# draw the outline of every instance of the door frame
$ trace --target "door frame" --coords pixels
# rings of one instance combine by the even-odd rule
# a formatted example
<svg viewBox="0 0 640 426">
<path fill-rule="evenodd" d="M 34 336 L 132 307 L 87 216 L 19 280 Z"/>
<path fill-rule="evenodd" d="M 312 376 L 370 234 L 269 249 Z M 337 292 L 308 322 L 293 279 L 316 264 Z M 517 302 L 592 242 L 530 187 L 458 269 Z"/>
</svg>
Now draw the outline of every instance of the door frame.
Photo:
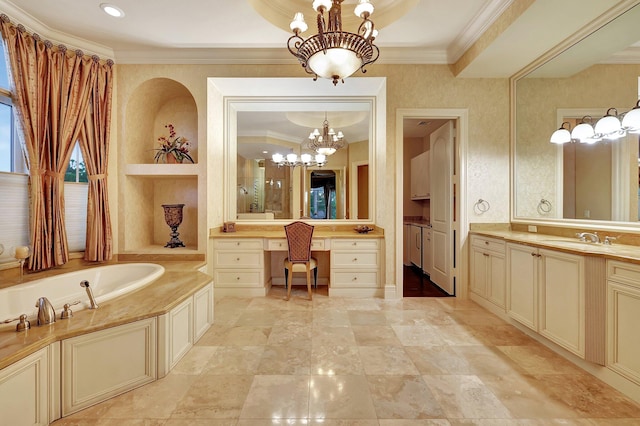
<svg viewBox="0 0 640 426">
<path fill-rule="evenodd" d="M 466 173 L 467 168 L 468 130 L 468 109 L 442 108 L 407 109 L 399 107 L 396 111 L 396 191 L 396 215 L 395 232 L 396 238 L 395 245 L 396 287 L 395 291 L 398 298 L 403 298 L 403 206 L 404 180 L 403 173 L 399 173 L 404 167 L 403 159 L 404 153 L 403 120 L 406 118 L 433 119 L 449 119 L 455 121 L 455 137 L 457 141 L 454 153 L 454 169 L 456 173 L 453 177 L 453 184 L 456 189 L 455 205 L 456 219 L 452 226 L 456 236 L 454 241 L 455 247 L 453 254 L 456 266 L 453 272 L 456 282 L 456 297 L 463 299 L 468 298 L 468 260 L 466 252 L 462 250 L 468 236 L 469 225 L 467 215 L 467 210 L 462 207 L 466 205 L 467 191 Z"/>
</svg>

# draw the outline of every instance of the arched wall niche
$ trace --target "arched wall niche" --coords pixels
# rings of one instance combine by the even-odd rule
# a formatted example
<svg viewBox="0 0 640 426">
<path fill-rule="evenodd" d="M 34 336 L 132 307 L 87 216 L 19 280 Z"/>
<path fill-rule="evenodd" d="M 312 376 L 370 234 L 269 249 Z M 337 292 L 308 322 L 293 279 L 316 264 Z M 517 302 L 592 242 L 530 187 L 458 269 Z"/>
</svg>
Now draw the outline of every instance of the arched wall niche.
<svg viewBox="0 0 640 426">
<path fill-rule="evenodd" d="M 198 113 L 195 99 L 189 90 L 182 84 L 174 80 L 166 78 L 155 78 L 146 81 L 138 86 L 133 92 L 126 106 L 124 155 L 127 163 L 134 164 L 148 164 L 154 162 L 155 149 L 159 147 L 158 138 L 162 136 L 168 136 L 167 124 L 173 124 L 177 135 L 184 136 L 189 142 L 190 146 L 189 153 L 197 164 L 198 160 Z"/>
</svg>

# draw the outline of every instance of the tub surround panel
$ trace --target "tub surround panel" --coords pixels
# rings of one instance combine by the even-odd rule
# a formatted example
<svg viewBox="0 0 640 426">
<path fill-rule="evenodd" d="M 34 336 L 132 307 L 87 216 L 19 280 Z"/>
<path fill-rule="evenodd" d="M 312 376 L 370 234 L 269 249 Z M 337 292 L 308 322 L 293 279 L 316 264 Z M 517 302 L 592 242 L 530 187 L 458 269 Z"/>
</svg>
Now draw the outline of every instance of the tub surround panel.
<svg viewBox="0 0 640 426">
<path fill-rule="evenodd" d="M 175 265 L 166 268 L 164 275 L 145 287 L 129 294 L 113 299 L 103 304 L 96 310 L 83 310 L 76 313 L 71 319 L 65 320 L 58 319 L 54 324 L 43 326 L 38 326 L 32 321 L 32 328 L 25 332 L 16 332 L 14 327 L 3 328 L 0 332 L 0 369 L 5 367 L 44 347 L 51 343 L 120 325 L 158 316 L 167 313 L 212 281 L 210 276 L 194 270 L 181 270 Z M 73 269 L 70 265 L 68 268 L 61 268 L 64 272 L 68 272 Z M 60 313 L 56 312 L 58 318 Z"/>
</svg>

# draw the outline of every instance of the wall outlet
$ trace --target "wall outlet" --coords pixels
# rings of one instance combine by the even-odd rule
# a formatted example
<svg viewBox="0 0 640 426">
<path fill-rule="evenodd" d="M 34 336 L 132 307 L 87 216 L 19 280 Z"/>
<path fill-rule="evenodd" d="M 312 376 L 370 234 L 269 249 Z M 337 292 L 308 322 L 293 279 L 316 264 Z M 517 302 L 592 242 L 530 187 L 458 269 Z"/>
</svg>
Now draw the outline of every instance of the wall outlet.
<svg viewBox="0 0 640 426">
<path fill-rule="evenodd" d="M 537 226 L 533 225 L 528 225 L 528 232 L 535 232 L 533 233 L 537 232 Z"/>
</svg>

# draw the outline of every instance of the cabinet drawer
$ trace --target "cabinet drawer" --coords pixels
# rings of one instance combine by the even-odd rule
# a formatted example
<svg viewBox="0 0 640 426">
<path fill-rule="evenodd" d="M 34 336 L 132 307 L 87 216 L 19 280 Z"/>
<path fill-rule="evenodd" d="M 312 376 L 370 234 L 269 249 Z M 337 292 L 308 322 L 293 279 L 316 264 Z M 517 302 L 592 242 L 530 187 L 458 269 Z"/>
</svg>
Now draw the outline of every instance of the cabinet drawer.
<svg viewBox="0 0 640 426">
<path fill-rule="evenodd" d="M 247 270 L 243 271 L 234 271 L 220 270 L 214 272 L 214 282 L 216 287 L 263 287 L 262 273 L 261 270 L 257 270 L 251 271 Z"/>
<path fill-rule="evenodd" d="M 214 252 L 214 267 L 231 267 L 235 268 L 241 266 L 249 268 L 263 268 L 264 251 L 221 251 L 219 250 Z"/>
<path fill-rule="evenodd" d="M 612 260 L 607 260 L 607 279 L 630 285 L 635 287 L 640 288 L 640 265 L 631 264 Z"/>
<path fill-rule="evenodd" d="M 505 254 L 505 242 L 501 240 L 494 239 L 485 237 L 471 236 L 471 242 L 472 246 L 480 249 L 487 250 L 500 254 Z"/>
<path fill-rule="evenodd" d="M 371 272 L 353 271 L 337 271 L 332 273 L 331 287 L 378 287 L 378 273 L 375 271 Z"/>
<path fill-rule="evenodd" d="M 214 249 L 225 250 L 235 250 L 240 249 L 244 250 L 255 249 L 263 249 L 263 239 L 233 239 L 217 238 L 213 240 Z"/>
<path fill-rule="evenodd" d="M 283 239 L 269 239 L 267 240 L 266 249 L 269 251 L 286 251 L 288 250 L 288 246 L 286 238 L 281 238 Z"/>
<path fill-rule="evenodd" d="M 331 264 L 332 268 L 359 268 L 368 267 L 378 269 L 378 252 L 365 252 L 343 251 L 339 251 L 333 250 L 331 258 Z"/>
<path fill-rule="evenodd" d="M 266 250 L 271 251 L 288 251 L 288 245 L 286 239 L 268 239 L 266 243 Z M 325 243 L 324 239 L 313 239 L 311 245 L 311 251 L 325 251 Z"/>
<path fill-rule="evenodd" d="M 377 250 L 379 247 L 379 239 L 355 239 L 351 240 L 347 239 L 336 239 L 331 241 L 331 246 L 332 250 L 340 249 L 345 250 Z"/>
</svg>

